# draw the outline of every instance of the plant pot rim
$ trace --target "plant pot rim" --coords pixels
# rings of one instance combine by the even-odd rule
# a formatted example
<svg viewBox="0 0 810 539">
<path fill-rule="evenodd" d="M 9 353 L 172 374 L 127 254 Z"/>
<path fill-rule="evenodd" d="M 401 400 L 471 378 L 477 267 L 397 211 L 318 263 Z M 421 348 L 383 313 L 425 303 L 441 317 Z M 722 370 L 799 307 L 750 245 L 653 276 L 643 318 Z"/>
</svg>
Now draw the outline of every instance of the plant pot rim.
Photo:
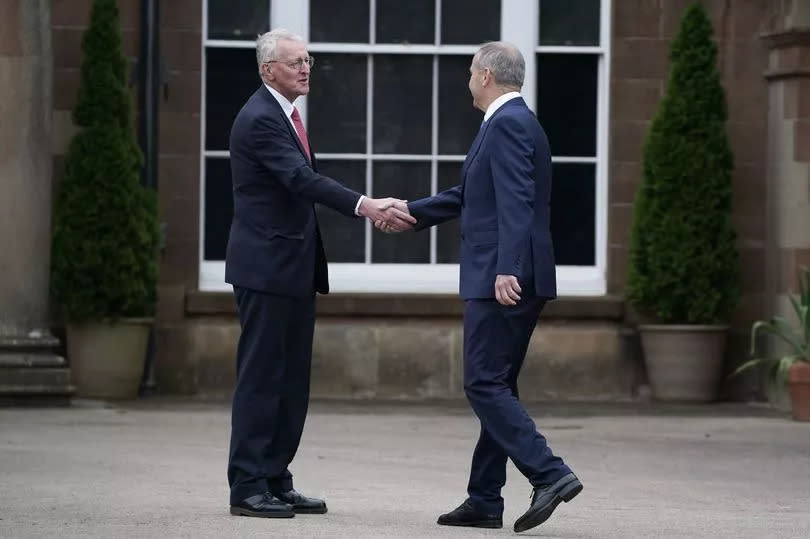
<svg viewBox="0 0 810 539">
<path fill-rule="evenodd" d="M 687 331 L 694 332 L 716 332 L 728 330 L 729 326 L 725 324 L 639 324 L 637 329 L 644 331 L 673 332 Z"/>
</svg>

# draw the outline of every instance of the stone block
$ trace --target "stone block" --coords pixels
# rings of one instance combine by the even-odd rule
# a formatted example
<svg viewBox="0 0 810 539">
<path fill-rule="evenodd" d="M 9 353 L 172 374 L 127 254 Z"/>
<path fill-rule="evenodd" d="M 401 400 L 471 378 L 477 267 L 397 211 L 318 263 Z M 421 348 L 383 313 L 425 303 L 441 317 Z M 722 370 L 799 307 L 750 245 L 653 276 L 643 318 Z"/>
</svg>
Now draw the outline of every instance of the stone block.
<svg viewBox="0 0 810 539">
<path fill-rule="evenodd" d="M 379 349 L 378 335 L 372 324 L 347 320 L 322 319 L 317 321 L 313 345 L 312 372 L 312 395 L 318 397 L 370 398 L 376 396 L 378 387 Z"/>
<path fill-rule="evenodd" d="M 236 319 L 227 321 L 209 321 L 196 323 L 190 327 L 190 345 L 196 376 L 197 393 L 204 395 L 215 395 L 230 394 L 235 386 L 237 348 L 241 329 Z"/>
<path fill-rule="evenodd" d="M 611 83 L 611 108 L 614 116 L 626 120 L 647 121 L 652 118 L 662 97 L 663 82 L 659 79 L 624 79 L 616 78 Z"/>
<path fill-rule="evenodd" d="M 669 42 L 659 39 L 616 38 L 613 43 L 611 73 L 613 79 L 655 79 L 666 80 L 669 66 L 668 61 Z"/>
<path fill-rule="evenodd" d="M 454 346 L 454 330 L 460 323 L 430 322 L 406 319 L 395 324 L 386 324 L 377 329 L 379 344 L 379 383 L 378 396 L 389 398 L 447 398 L 450 391 L 450 368 Z"/>
<path fill-rule="evenodd" d="M 609 246 L 628 246 L 630 239 L 630 233 L 633 216 L 633 210 L 634 206 L 630 203 L 615 203 L 609 205 L 608 240 Z"/>
<path fill-rule="evenodd" d="M 643 179 L 641 158 L 639 155 L 638 160 L 626 161 L 611 160 L 610 167 L 609 184 L 608 188 L 609 192 L 609 203 L 634 203 L 637 190 Z"/>
<path fill-rule="evenodd" d="M 658 37 L 660 25 L 660 0 L 621 0 L 613 3 L 613 37 Z"/>
<path fill-rule="evenodd" d="M 192 394 L 197 393 L 198 387 L 196 368 L 197 359 L 194 355 L 194 350 L 189 344 L 189 337 L 187 328 L 181 324 L 180 326 L 163 326 L 156 329 L 155 334 L 155 377 L 158 391 L 162 394 Z"/>
<path fill-rule="evenodd" d="M 622 344 L 618 324 L 595 323 L 580 323 L 540 324 L 533 335 L 519 382 L 521 400 L 626 400 L 632 398 L 636 367 L 622 352 Z"/>
<path fill-rule="evenodd" d="M 633 121 L 628 121 L 620 116 L 616 116 L 612 122 L 611 133 L 611 159 L 615 160 L 633 162 L 642 160 L 642 150 L 643 142 L 649 127 L 649 122 Z"/>
</svg>

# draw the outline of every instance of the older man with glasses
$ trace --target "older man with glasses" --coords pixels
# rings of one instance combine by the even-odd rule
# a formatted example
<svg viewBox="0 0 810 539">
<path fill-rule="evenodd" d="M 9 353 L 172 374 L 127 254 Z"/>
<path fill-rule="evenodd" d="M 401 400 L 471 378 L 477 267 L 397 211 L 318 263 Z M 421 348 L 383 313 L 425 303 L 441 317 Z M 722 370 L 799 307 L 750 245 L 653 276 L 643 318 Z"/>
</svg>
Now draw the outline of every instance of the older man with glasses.
<svg viewBox="0 0 810 539">
<path fill-rule="evenodd" d="M 227 247 L 225 280 L 233 286 L 242 330 L 237 351 L 237 378 L 232 407 L 232 426 L 228 469 L 231 515 L 261 517 L 292 517 L 297 513 L 327 513 L 325 501 L 304 496 L 293 489 L 293 477 L 289 468 L 300 442 L 308 406 L 316 292 L 328 293 L 327 263 L 314 206 L 317 202 L 353 218 L 361 216 L 401 229 L 414 223 L 403 200 L 368 198 L 317 172 L 317 163 L 299 113 L 292 102 L 309 92 L 310 70 L 314 62 L 302 38 L 286 30 L 277 29 L 260 36 L 257 41 L 257 61 L 262 84 L 237 114 L 231 130 L 229 147 L 233 186 L 234 213 Z"/>
</svg>

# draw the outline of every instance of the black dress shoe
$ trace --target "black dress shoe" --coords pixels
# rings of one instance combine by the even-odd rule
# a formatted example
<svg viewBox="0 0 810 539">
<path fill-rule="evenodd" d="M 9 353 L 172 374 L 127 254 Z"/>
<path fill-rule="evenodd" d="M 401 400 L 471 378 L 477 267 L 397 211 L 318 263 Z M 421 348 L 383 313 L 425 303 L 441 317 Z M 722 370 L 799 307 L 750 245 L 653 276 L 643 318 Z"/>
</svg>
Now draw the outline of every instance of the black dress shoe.
<svg viewBox="0 0 810 539">
<path fill-rule="evenodd" d="M 461 526 L 485 528 L 502 528 L 502 518 L 496 515 L 486 514 L 475 510 L 469 500 L 467 500 L 454 510 L 439 517 L 437 521 L 438 525 L 455 526 Z"/>
<path fill-rule="evenodd" d="M 231 505 L 230 510 L 231 515 L 270 518 L 287 518 L 294 517 L 295 513 L 292 506 L 278 499 L 268 492 L 252 496 L 235 505 Z"/>
<path fill-rule="evenodd" d="M 285 492 L 276 492 L 275 495 L 278 499 L 290 505 L 296 514 L 323 514 L 327 513 L 327 508 L 325 501 L 315 498 L 309 498 L 299 493 L 293 489 Z"/>
<path fill-rule="evenodd" d="M 550 485 L 546 485 L 534 488 L 532 498 L 529 509 L 514 523 L 514 532 L 523 532 L 544 522 L 550 517 L 554 510 L 561 501 L 569 502 L 584 488 L 574 473 L 570 473 Z"/>
</svg>

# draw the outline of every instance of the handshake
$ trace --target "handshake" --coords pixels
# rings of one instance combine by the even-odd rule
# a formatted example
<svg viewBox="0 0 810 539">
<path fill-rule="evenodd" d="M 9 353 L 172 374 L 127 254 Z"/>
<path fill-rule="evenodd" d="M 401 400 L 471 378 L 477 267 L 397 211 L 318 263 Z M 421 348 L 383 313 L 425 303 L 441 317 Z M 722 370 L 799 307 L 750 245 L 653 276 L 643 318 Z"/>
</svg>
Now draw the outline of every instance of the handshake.
<svg viewBox="0 0 810 539">
<path fill-rule="evenodd" d="M 397 232 L 401 232 L 412 229 L 417 220 L 410 215 L 407 204 L 407 201 L 394 198 L 375 199 L 364 197 L 357 212 L 362 216 L 365 217 L 374 224 L 376 228 L 386 233 Z"/>
</svg>

